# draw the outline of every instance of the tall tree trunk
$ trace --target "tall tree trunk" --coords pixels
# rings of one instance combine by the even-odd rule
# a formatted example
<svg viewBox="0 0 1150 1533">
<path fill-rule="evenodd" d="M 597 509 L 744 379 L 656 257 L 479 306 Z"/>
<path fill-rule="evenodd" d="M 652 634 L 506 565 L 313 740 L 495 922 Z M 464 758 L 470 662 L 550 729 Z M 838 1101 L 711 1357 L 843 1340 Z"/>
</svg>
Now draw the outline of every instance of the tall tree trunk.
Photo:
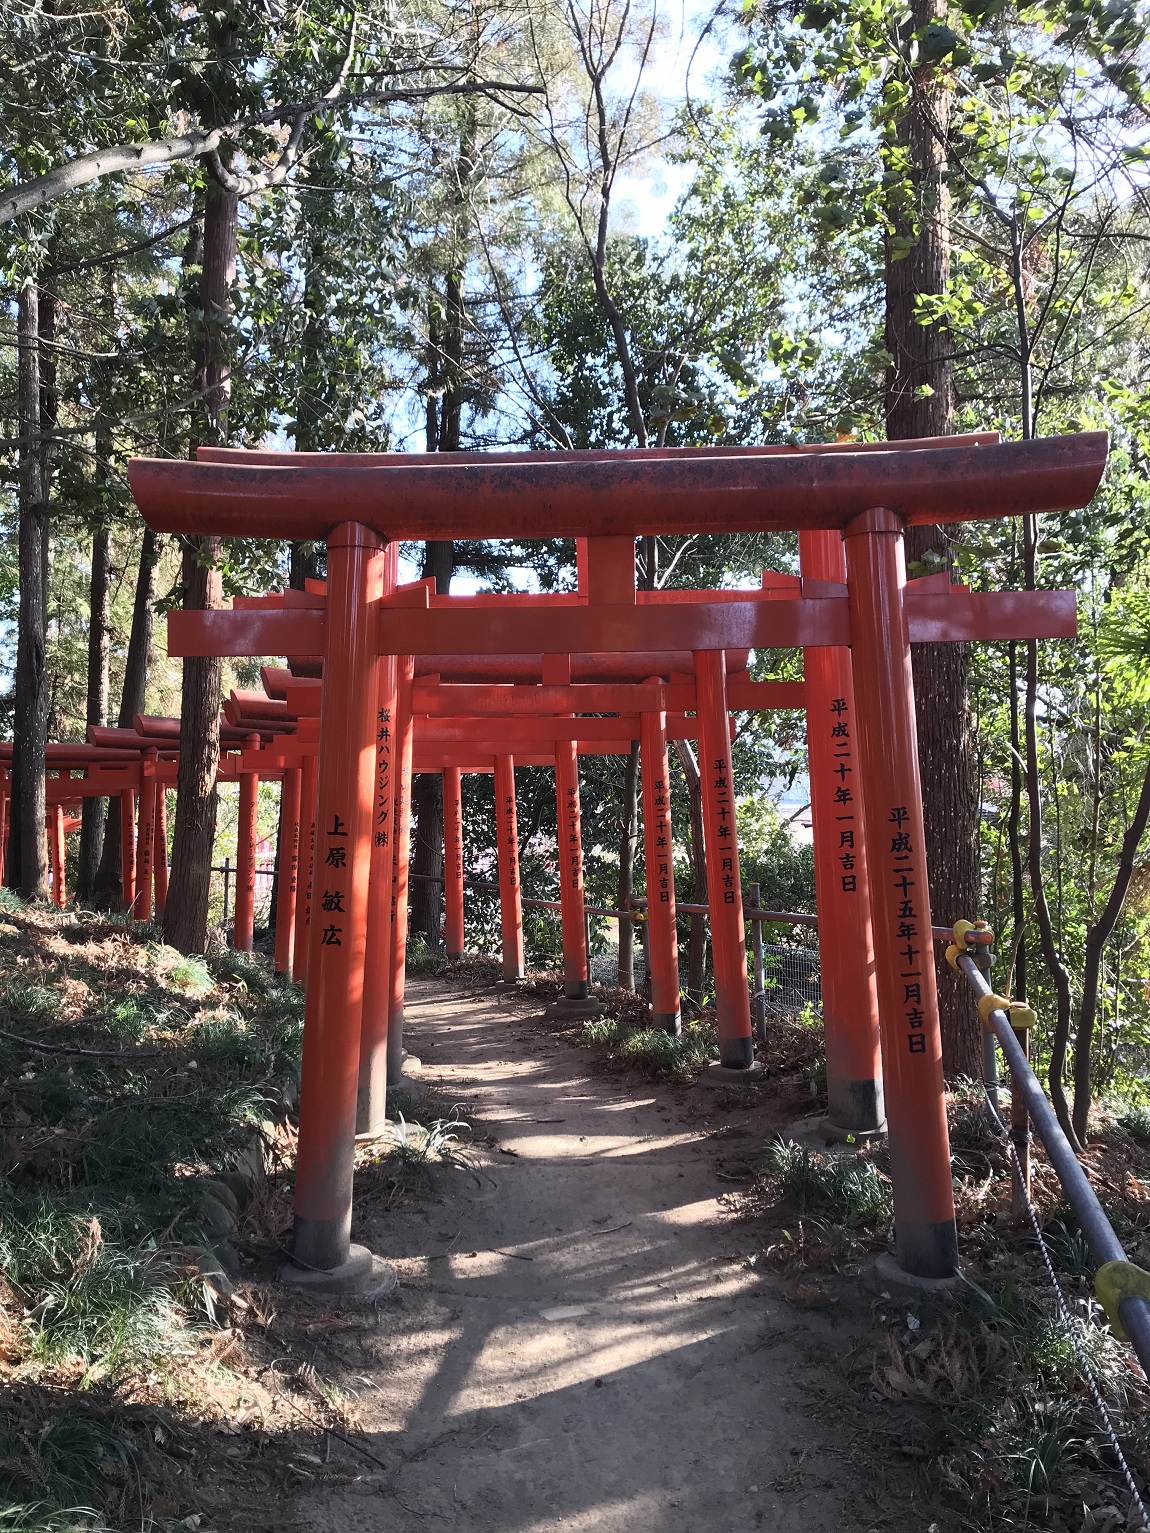
<svg viewBox="0 0 1150 1533">
<path fill-rule="evenodd" d="M 950 334 L 943 326 L 918 322 L 916 300 L 947 292 L 950 258 L 950 211 L 943 140 L 949 119 L 950 95 L 944 79 L 926 66 L 915 69 L 908 109 L 897 125 L 890 151 L 891 163 L 902 167 L 907 184 L 893 193 L 885 260 L 885 340 L 890 359 L 886 383 L 886 435 L 893 440 L 948 434 L 953 428 L 953 387 Z M 926 814 L 926 847 L 932 911 L 940 924 L 980 915 L 979 810 L 974 727 L 968 698 L 969 660 L 968 645 L 914 645 L 912 659 L 918 722 L 918 741 Z M 937 966 L 944 1067 L 949 1075 L 981 1073 L 981 1045 L 978 1021 L 960 982 L 944 962 Z M 949 567 L 955 527 L 908 528 L 905 547 L 908 564 Z M 946 17 L 943 0 L 912 0 L 905 38 L 908 54 L 913 34 Z"/>
<path fill-rule="evenodd" d="M 1012 954 L 1008 981 L 1010 994 L 1020 1000 L 1027 997 L 1027 946 L 1025 934 L 1025 903 L 1024 864 L 1021 825 L 1021 810 L 1023 783 L 1021 733 L 1018 687 L 1017 642 L 1011 640 L 1008 649 L 1008 670 L 1010 697 L 1011 788 L 1007 822 L 1007 829 L 1011 874 Z"/>
<path fill-rule="evenodd" d="M 1079 1141 L 1086 1143 L 1092 1094 L 1091 1048 L 1097 1012 L 1103 950 L 1120 917 L 1135 869 L 1136 857 L 1150 819 L 1150 763 L 1144 772 L 1138 801 L 1122 842 L 1113 884 L 1106 905 L 1087 930 L 1083 974 L 1083 989 L 1074 1049 L 1074 1096 L 1072 1122 Z"/>
<path fill-rule="evenodd" d="M 132 728 L 135 715 L 144 711 L 153 631 L 156 570 L 159 553 L 159 537 L 150 528 L 144 527 L 134 597 L 133 613 L 117 722 L 119 728 Z M 120 802 L 118 796 L 109 801 L 101 855 L 92 894 L 100 904 L 123 905 L 120 827 Z"/>
<path fill-rule="evenodd" d="M 29 280 L 20 291 L 18 303 L 18 408 L 21 442 L 19 452 L 20 467 L 18 552 L 20 585 L 14 730 L 7 882 L 28 899 L 47 899 L 47 861 L 45 835 L 46 795 L 46 757 L 49 699 L 46 666 L 48 534 L 48 491 L 45 454 L 41 443 L 42 391 L 40 344 L 40 304 L 37 286 Z"/>
<path fill-rule="evenodd" d="M 91 563 L 87 676 L 86 722 L 90 726 L 102 726 L 107 724 L 109 693 L 109 652 L 110 534 L 106 522 L 93 533 Z M 77 899 L 89 901 L 94 893 L 103 844 L 105 801 L 97 798 L 85 798 L 83 802 L 77 882 Z M 96 431 L 97 455 L 101 463 L 106 463 L 108 446 L 101 419 Z"/>
<path fill-rule="evenodd" d="M 460 450 L 463 395 L 463 289 L 460 275 L 452 272 L 446 281 L 442 336 L 435 319 L 435 304 L 430 307 L 426 433 L 427 452 Z M 444 848 L 442 777 L 439 773 L 415 774 L 412 793 L 413 844 L 411 870 L 409 930 L 432 946 L 439 944 Z M 450 540 L 427 540 L 421 576 L 434 579 L 436 594 L 449 594 L 454 565 L 454 543 Z"/>
<path fill-rule="evenodd" d="M 185 952 L 203 952 L 207 942 L 208 903 L 218 804 L 217 785 L 222 664 L 218 657 L 189 657 L 184 659 L 181 705 L 181 735 L 176 818 L 164 929 L 165 941 Z M 236 197 L 210 182 L 205 200 L 200 320 L 196 341 L 195 380 L 198 403 L 192 445 L 226 439 L 226 414 L 230 391 L 228 328 L 237 254 L 238 210 Z M 208 537 L 188 538 L 183 559 L 184 603 L 186 609 L 207 610 L 222 606 L 221 539 Z"/>
<path fill-rule="evenodd" d="M 321 578 L 323 573 L 322 562 L 318 546 L 312 542 L 291 542 L 289 546 L 289 588 L 297 590 L 305 590 L 307 580 Z M 297 441 L 297 450 L 305 450 L 299 446 Z"/>
<path fill-rule="evenodd" d="M 640 743 L 632 740 L 626 763 L 621 808 L 621 822 L 616 906 L 621 912 L 629 909 L 634 887 L 634 869 L 638 838 L 638 827 Z M 634 924 L 620 919 L 618 934 L 617 983 L 621 989 L 634 990 Z"/>
</svg>

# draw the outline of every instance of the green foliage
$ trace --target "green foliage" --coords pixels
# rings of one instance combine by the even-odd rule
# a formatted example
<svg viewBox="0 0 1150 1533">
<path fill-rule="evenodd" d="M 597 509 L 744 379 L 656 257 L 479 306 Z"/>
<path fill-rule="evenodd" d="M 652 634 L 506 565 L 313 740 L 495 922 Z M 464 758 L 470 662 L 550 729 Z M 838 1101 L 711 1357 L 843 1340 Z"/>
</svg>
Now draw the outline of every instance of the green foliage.
<svg viewBox="0 0 1150 1533">
<path fill-rule="evenodd" d="M 890 1183 L 870 1160 L 856 1154 L 824 1155 L 786 1140 L 780 1135 L 767 1145 L 760 1170 L 777 1185 L 779 1194 L 795 1204 L 800 1212 L 829 1216 L 850 1227 L 880 1224 L 890 1219 L 892 1208 Z"/>
<path fill-rule="evenodd" d="M 193 955 L 183 957 L 166 972 L 165 979 L 167 984 L 181 993 L 196 998 L 209 994 L 214 986 L 213 979 L 205 961 Z"/>
<path fill-rule="evenodd" d="M 1134 1138 L 1143 1143 L 1150 1143 L 1150 1104 L 1139 1102 L 1126 1107 L 1117 1120 L 1119 1125 Z"/>
<path fill-rule="evenodd" d="M 717 1036 L 713 1026 L 689 1021 L 678 1036 L 659 1029 L 639 1029 L 628 1034 L 620 1042 L 619 1057 L 624 1063 L 651 1077 L 686 1075 L 716 1056 Z"/>
<path fill-rule="evenodd" d="M 108 1243 L 99 1219 L 68 1210 L 57 1201 L 43 1198 L 36 1204 L 7 1197 L 0 1207 L 0 1266 L 28 1303 L 34 1355 L 53 1362 L 79 1356 L 87 1363 L 113 1369 L 127 1359 L 138 1361 L 177 1353 L 184 1345 L 182 1320 L 176 1308 L 170 1284 L 172 1275 L 155 1253 Z"/>
<path fill-rule="evenodd" d="M 687 1021 L 678 1036 L 661 1029 L 632 1027 L 616 1018 L 602 1017 L 583 1024 L 577 1040 L 588 1046 L 608 1046 L 612 1051 L 612 1058 L 624 1066 L 650 1078 L 671 1078 L 689 1075 L 717 1054 L 717 1035 L 713 1023 L 706 1020 Z"/>
<path fill-rule="evenodd" d="M 446 1120 L 438 1119 L 426 1126 L 407 1120 L 400 1110 L 394 1122 L 389 1122 L 387 1137 L 384 1143 L 384 1153 L 406 1168 L 422 1169 L 434 1164 L 465 1164 L 464 1139 L 470 1132 L 470 1126 L 456 1114 Z"/>
</svg>

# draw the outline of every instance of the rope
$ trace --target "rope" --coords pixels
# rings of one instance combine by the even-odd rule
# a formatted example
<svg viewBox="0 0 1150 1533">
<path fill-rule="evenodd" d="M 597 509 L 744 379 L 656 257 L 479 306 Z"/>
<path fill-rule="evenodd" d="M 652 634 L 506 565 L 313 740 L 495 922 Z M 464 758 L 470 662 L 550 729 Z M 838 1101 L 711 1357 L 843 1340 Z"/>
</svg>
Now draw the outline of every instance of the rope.
<svg viewBox="0 0 1150 1533">
<path fill-rule="evenodd" d="M 1026 1206 L 1029 1220 L 1039 1248 L 1061 1317 L 1065 1325 L 1083 1377 L 1091 1394 L 1098 1418 L 1108 1439 L 1141 1520 L 1143 1529 L 1150 1529 L 1150 1518 L 1121 1445 L 1109 1411 L 1098 1386 L 1092 1364 L 1081 1345 L 1077 1328 L 1056 1273 L 1038 1217 L 1026 1187 L 1022 1165 L 1009 1131 L 983 1082 L 983 1092 L 997 1132 L 1003 1139 L 1010 1154 Z"/>
</svg>

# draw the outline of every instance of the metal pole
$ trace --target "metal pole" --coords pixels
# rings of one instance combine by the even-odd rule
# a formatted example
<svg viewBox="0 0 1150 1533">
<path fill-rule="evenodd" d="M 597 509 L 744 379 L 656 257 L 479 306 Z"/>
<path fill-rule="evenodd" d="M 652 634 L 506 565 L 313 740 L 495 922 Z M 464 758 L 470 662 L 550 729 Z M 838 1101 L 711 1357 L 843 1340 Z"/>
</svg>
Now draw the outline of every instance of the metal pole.
<svg viewBox="0 0 1150 1533">
<path fill-rule="evenodd" d="M 766 1019 L 765 966 L 762 921 L 759 913 L 760 895 L 760 886 L 758 882 L 751 882 L 748 887 L 751 904 L 751 916 L 754 993 L 752 1006 L 755 1036 L 761 1041 L 766 1042 Z"/>
<path fill-rule="evenodd" d="M 828 1108 L 825 1127 L 842 1135 L 874 1135 L 882 1130 L 885 1119 L 879 1027 L 879 1006 L 874 961 L 871 901 L 857 756 L 858 727 L 849 648 L 823 646 L 806 648 L 803 653 L 810 790 L 817 908 L 823 931 L 839 939 L 820 944 L 821 1005 L 826 1051 Z M 813 531 L 799 534 L 800 567 L 804 577 L 836 582 L 847 579 L 842 537 L 835 531 Z"/>
<path fill-rule="evenodd" d="M 1023 1045 L 1002 1008 L 989 1009 L 986 1019 L 995 1032 L 1011 1072 L 1012 1089 L 1023 1102 L 1098 1264 L 1127 1261 L 1126 1254 L 1064 1133 L 1042 1087 L 1029 1064 Z M 1120 1320 L 1145 1371 L 1150 1374 L 1150 1299 L 1129 1296 L 1119 1303 Z M 954 961 L 979 998 L 993 994 L 969 953 L 959 953 Z"/>
<path fill-rule="evenodd" d="M 1026 1218 L 1031 1189 L 1031 1166 L 1029 1117 L 1024 1089 L 1013 1067 L 1010 1074 L 1011 1086 L 1011 1118 L 1010 1137 L 1016 1153 L 1017 1161 L 1012 1158 L 1012 1211 L 1019 1223 Z M 1023 1057 L 1029 1066 L 1029 1027 L 1011 1026 Z M 994 1036 L 991 1032 L 990 1036 L 993 1046 Z"/>
<path fill-rule="evenodd" d="M 729 1069 L 749 1069 L 754 1063 L 745 945 L 734 790 L 730 758 L 729 718 L 725 678 L 725 651 L 697 651 L 694 656 L 699 734 L 699 764 L 704 822 L 705 854 L 711 913 L 711 936 L 714 967 L 720 1065 Z"/>
<path fill-rule="evenodd" d="M 894 1203 L 897 1260 L 905 1272 L 924 1278 L 947 1278 L 957 1270 L 957 1244 L 925 848 L 925 837 L 909 638 L 904 603 L 903 521 L 887 510 L 877 509 L 851 521 L 845 530 L 854 683 L 873 923 L 874 955 L 881 1024 L 882 1059 Z M 868 953 L 860 937 L 855 960 L 863 965 Z"/>
<path fill-rule="evenodd" d="M 965 934 L 970 953 L 986 983 L 990 986 L 993 966 L 992 934 L 987 922 L 975 922 Z M 984 1084 L 995 1113 L 999 1111 L 998 1069 L 995 1037 L 992 1031 L 983 1027 L 983 1072 Z"/>
<path fill-rule="evenodd" d="M 225 856 L 223 867 L 223 908 L 222 925 L 226 929 L 228 921 L 229 911 L 230 870 L 231 866 L 229 857 Z"/>
<path fill-rule="evenodd" d="M 323 696 L 321 707 L 314 919 L 311 926 L 295 1191 L 295 1262 L 307 1269 L 335 1270 L 349 1258 L 357 1091 L 371 845 L 377 666 L 374 626 L 384 570 L 380 536 L 358 524 L 344 522 L 329 536 Z"/>
</svg>

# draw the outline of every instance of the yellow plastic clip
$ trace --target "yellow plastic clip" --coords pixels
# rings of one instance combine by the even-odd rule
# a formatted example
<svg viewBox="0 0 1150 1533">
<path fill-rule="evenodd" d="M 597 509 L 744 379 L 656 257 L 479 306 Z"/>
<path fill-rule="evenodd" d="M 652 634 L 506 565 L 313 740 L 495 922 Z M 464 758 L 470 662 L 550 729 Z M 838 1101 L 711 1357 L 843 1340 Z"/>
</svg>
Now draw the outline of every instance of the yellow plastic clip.
<svg viewBox="0 0 1150 1533">
<path fill-rule="evenodd" d="M 1122 1301 L 1129 1298 L 1141 1298 L 1150 1301 L 1150 1273 L 1127 1261 L 1111 1261 L 1100 1266 L 1095 1275 L 1095 1290 L 1104 1309 L 1111 1328 L 1117 1338 L 1123 1341 L 1129 1340 L 1119 1317 L 1119 1307 Z"/>
<path fill-rule="evenodd" d="M 965 945 L 960 947 L 958 943 L 951 943 L 945 950 L 946 961 L 955 972 L 959 972 L 958 968 L 957 959 L 960 954 L 966 951 Z"/>
<path fill-rule="evenodd" d="M 990 1031 L 989 1015 L 992 1010 L 1001 1010 L 1009 1015 L 1013 1004 L 1009 998 L 991 993 L 980 997 L 977 1002 L 977 1011 L 984 1028 Z"/>
<path fill-rule="evenodd" d="M 967 933 L 976 929 L 974 923 L 966 920 L 959 920 L 954 925 L 952 929 L 955 944 L 961 949 L 965 949 Z"/>
<path fill-rule="evenodd" d="M 1024 1001 L 1016 1000 L 1010 1002 L 1008 1012 L 1008 1019 L 1012 1027 L 1019 1030 L 1027 1030 L 1036 1026 L 1036 1015 L 1032 1008 Z"/>
</svg>

